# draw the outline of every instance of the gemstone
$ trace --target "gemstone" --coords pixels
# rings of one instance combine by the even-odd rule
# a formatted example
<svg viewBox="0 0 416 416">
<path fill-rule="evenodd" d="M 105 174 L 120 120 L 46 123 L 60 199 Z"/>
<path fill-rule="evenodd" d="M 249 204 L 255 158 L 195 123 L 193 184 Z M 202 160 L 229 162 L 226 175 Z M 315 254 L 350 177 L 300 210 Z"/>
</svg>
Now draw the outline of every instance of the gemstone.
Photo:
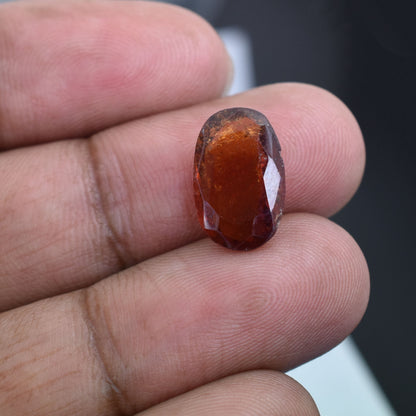
<svg viewBox="0 0 416 416">
<path fill-rule="evenodd" d="M 217 112 L 205 122 L 197 139 L 194 163 L 194 193 L 199 222 L 209 237 L 217 243 L 234 250 L 248 250 L 256 248 L 270 239 L 276 231 L 283 211 L 285 192 L 285 176 L 280 144 L 274 131 L 266 117 L 260 112 L 246 108 L 229 108 Z"/>
</svg>

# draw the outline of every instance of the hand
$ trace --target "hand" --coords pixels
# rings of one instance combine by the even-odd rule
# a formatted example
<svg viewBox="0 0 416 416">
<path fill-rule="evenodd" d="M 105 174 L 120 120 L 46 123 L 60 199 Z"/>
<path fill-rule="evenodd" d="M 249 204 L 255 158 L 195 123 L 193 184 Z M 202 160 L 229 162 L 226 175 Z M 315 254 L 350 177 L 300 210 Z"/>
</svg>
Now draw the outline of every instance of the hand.
<svg viewBox="0 0 416 416">
<path fill-rule="evenodd" d="M 337 98 L 319 88 L 298 84 L 279 84 L 258 88 L 237 96 L 221 98 L 231 69 L 224 48 L 214 31 L 200 18 L 187 11 L 171 6 L 142 2 L 37 2 L 11 3 L 0 7 L 0 226 L 0 403 L 1 415 L 131 415 L 143 411 L 142 415 L 316 415 L 317 409 L 304 389 L 282 372 L 331 349 L 352 331 L 364 313 L 369 290 L 367 265 L 359 248 L 348 234 L 325 217 L 339 210 L 353 195 L 362 177 L 365 156 L 361 133 L 353 116 Z M 287 176 L 287 209 L 275 238 L 253 252 L 231 252 L 203 238 L 196 216 L 192 191 L 192 170 L 194 146 L 200 127 L 215 110 L 235 106 L 251 107 L 264 113 L 274 126 L 282 146 Z"/>
</svg>

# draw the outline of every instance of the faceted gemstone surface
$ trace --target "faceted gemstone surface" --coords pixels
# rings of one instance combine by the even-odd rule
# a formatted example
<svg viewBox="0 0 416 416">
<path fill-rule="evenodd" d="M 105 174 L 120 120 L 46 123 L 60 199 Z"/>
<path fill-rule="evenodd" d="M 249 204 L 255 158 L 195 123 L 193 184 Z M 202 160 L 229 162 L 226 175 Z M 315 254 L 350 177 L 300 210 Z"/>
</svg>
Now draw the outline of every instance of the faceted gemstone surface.
<svg viewBox="0 0 416 416">
<path fill-rule="evenodd" d="M 256 248 L 271 238 L 276 230 L 283 210 L 285 194 L 285 177 L 283 161 L 280 154 L 281 148 L 275 133 L 265 116 L 255 110 L 244 108 L 230 108 L 215 113 L 204 124 L 197 140 L 194 163 L 194 192 L 199 221 L 206 233 L 216 242 L 231 249 L 246 250 Z"/>
</svg>

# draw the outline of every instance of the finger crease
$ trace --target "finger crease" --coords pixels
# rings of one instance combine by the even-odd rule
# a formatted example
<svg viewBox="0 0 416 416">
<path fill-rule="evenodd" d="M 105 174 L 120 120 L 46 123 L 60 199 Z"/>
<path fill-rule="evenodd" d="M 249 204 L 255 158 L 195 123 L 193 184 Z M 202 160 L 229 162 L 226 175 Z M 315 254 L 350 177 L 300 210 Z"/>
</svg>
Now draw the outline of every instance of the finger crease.
<svg viewBox="0 0 416 416">
<path fill-rule="evenodd" d="M 104 389 L 103 389 L 107 404 L 113 411 L 115 415 L 122 416 L 126 416 L 131 413 L 125 411 L 127 404 L 125 397 L 120 387 L 111 374 L 108 363 L 103 352 L 103 347 L 100 340 L 103 338 L 98 333 L 97 328 L 94 322 L 92 309 L 93 303 L 90 298 L 90 289 L 85 289 L 80 292 L 80 302 L 81 316 L 87 329 L 89 341 L 88 345 L 91 355 L 95 358 L 104 383 Z M 111 336 L 105 337 L 105 342 L 114 344 L 113 340 Z M 108 347 L 111 349 L 115 349 L 115 345 Z M 100 306 L 96 303 L 96 307 Z M 110 333 L 108 329 L 106 333 Z"/>
<path fill-rule="evenodd" d="M 118 262 L 119 270 L 123 269 L 129 266 L 130 264 L 126 257 L 127 250 L 122 243 L 122 240 L 118 234 L 111 220 L 111 216 L 109 213 L 107 198 L 105 196 L 109 192 L 104 192 L 103 185 L 102 176 L 97 149 L 97 147 L 94 142 L 94 135 L 92 137 L 86 140 L 89 160 L 90 171 L 88 176 L 92 184 L 93 201 L 92 206 L 97 220 L 104 232 L 109 247 L 116 257 Z"/>
</svg>

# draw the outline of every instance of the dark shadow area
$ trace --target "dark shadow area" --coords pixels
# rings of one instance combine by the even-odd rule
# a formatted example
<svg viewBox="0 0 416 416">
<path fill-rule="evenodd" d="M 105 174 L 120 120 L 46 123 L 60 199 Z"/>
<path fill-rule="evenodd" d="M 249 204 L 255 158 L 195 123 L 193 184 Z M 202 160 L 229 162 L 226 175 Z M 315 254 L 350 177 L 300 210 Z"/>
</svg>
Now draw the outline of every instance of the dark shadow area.
<svg viewBox="0 0 416 416">
<path fill-rule="evenodd" d="M 416 346 L 414 300 L 416 289 L 414 265 L 416 227 L 413 215 L 416 211 L 416 135 L 413 125 L 416 109 L 416 36 L 412 3 L 397 1 L 300 0 L 292 1 L 276 0 L 228 0 L 225 4 L 220 15 L 210 21 L 217 27 L 236 25 L 244 28 L 252 36 L 257 81 L 258 85 L 282 81 L 300 81 L 322 86 L 340 97 L 352 110 L 359 122 L 365 137 L 368 157 L 365 175 L 359 191 L 349 205 L 333 218 L 350 232 L 361 246 L 367 258 L 371 274 L 372 288 L 370 304 L 366 315 L 354 334 L 354 338 L 393 405 L 399 414 L 412 414 Z"/>
</svg>

